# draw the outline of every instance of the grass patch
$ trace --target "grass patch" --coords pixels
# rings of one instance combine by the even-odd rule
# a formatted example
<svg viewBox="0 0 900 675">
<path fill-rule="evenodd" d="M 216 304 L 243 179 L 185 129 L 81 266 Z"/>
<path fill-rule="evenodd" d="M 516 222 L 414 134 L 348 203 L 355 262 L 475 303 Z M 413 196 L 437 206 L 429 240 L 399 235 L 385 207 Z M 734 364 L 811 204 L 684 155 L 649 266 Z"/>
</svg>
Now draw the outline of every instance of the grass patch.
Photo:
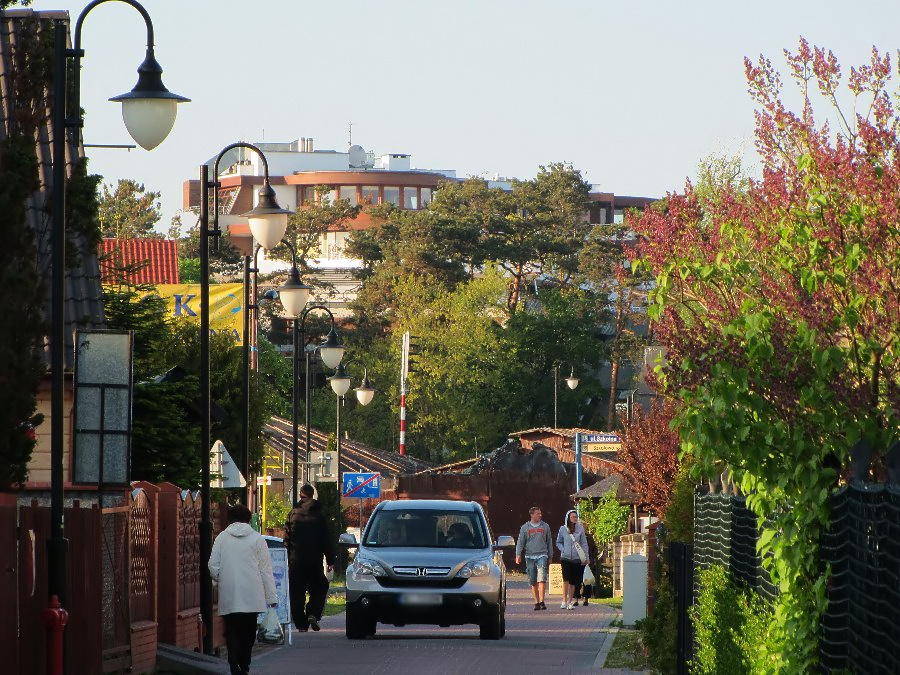
<svg viewBox="0 0 900 675">
<path fill-rule="evenodd" d="M 623 603 L 623 597 L 612 597 L 608 598 L 591 599 L 590 604 L 597 604 L 621 608 Z"/>
<path fill-rule="evenodd" d="M 339 614 L 345 612 L 345 596 L 343 592 L 339 593 L 331 593 L 327 596 L 326 603 L 323 612 L 323 616 L 329 616 Z"/>
<path fill-rule="evenodd" d="M 639 670 L 647 668 L 647 661 L 639 630 L 619 630 L 615 637 L 614 641 L 604 664 L 604 668 L 621 668 Z"/>
</svg>

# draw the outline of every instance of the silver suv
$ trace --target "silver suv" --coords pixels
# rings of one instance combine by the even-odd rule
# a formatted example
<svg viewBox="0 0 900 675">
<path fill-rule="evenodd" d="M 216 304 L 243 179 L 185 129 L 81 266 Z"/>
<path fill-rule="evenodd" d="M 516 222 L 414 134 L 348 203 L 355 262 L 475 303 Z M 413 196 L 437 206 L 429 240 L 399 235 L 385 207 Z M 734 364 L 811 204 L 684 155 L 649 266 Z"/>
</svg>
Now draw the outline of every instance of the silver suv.
<svg viewBox="0 0 900 675">
<path fill-rule="evenodd" d="M 492 544 L 489 528 L 481 506 L 473 502 L 442 500 L 402 500 L 381 502 L 372 513 L 359 543 L 353 534 L 340 535 L 341 545 L 358 549 L 346 576 L 346 636 L 350 639 L 360 639 L 375 634 L 377 622 L 402 626 L 406 624 L 432 624 L 444 626 L 474 623 L 479 626 L 481 639 L 499 639 L 505 634 L 506 570 L 499 549 L 515 546 L 512 536 L 501 536 Z"/>
</svg>

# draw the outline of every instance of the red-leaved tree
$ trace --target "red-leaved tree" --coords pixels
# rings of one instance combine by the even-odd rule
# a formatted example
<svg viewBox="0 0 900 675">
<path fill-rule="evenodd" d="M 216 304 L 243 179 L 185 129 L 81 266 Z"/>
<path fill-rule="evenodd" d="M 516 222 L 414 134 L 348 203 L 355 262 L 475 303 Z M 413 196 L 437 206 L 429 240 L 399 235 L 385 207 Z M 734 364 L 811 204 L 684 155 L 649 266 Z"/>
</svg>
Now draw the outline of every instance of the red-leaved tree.
<svg viewBox="0 0 900 675">
<path fill-rule="evenodd" d="M 675 405 L 671 400 L 656 399 L 647 413 L 637 409 L 634 419 L 625 425 L 622 434 L 622 445 L 618 453 L 619 460 L 625 465 L 625 477 L 629 489 L 639 495 L 643 503 L 649 506 L 659 519 L 663 519 L 671 497 L 673 484 L 678 467 L 679 435 L 669 427 L 675 413 Z"/>
</svg>

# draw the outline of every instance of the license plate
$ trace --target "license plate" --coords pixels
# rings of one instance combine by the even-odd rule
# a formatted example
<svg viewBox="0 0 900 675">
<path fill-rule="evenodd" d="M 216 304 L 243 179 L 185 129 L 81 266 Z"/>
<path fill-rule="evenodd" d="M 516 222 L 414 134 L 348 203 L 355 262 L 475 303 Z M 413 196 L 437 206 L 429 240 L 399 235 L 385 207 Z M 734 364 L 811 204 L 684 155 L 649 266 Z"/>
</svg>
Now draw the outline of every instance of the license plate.
<svg viewBox="0 0 900 675">
<path fill-rule="evenodd" d="M 442 596 L 439 594 L 407 593 L 400 596 L 400 604 L 406 605 L 425 606 L 442 605 Z"/>
</svg>

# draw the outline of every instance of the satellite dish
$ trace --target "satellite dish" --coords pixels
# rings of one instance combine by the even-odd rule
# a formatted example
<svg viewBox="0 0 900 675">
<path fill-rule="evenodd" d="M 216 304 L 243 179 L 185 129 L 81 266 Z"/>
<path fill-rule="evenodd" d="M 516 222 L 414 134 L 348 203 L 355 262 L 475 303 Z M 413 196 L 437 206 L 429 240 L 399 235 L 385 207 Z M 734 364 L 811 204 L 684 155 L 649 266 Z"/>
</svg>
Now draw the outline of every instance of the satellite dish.
<svg viewBox="0 0 900 675">
<path fill-rule="evenodd" d="M 362 146 L 354 144 L 348 150 L 349 160 L 349 164 L 351 167 L 358 168 L 364 166 L 367 157 L 367 153 Z"/>
</svg>

